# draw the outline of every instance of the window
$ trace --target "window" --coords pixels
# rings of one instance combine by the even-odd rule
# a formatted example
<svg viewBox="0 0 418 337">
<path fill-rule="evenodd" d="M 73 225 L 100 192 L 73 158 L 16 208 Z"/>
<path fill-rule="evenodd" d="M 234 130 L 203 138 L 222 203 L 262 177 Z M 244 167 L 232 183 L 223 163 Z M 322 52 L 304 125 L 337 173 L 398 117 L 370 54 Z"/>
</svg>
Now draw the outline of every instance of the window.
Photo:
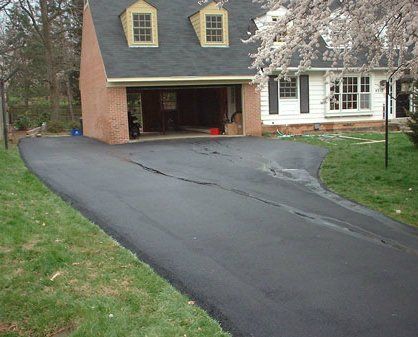
<svg viewBox="0 0 418 337">
<path fill-rule="evenodd" d="M 152 43 L 152 15 L 151 13 L 132 13 L 133 27 L 133 35 L 134 43 Z"/>
<path fill-rule="evenodd" d="M 345 110 L 350 110 L 357 109 L 358 103 L 358 81 L 357 77 L 344 77 L 343 80 L 342 87 L 343 85 L 342 94 L 342 109 Z"/>
<path fill-rule="evenodd" d="M 330 89 L 331 93 L 333 93 L 333 97 L 331 98 L 330 105 L 330 110 L 340 110 L 340 87 L 338 83 L 332 83 Z"/>
<path fill-rule="evenodd" d="M 137 0 L 126 8 L 119 16 L 120 21 L 125 35 L 126 41 L 130 47 L 159 47 L 158 28 L 158 9 L 146 1 L 142 0 Z"/>
<path fill-rule="evenodd" d="M 371 96 L 370 89 L 370 78 L 368 77 L 361 77 L 360 99 L 360 109 L 369 109 L 371 108 L 370 101 L 370 94 Z"/>
<path fill-rule="evenodd" d="M 371 108 L 370 99 L 370 77 L 365 77 L 349 76 L 347 77 L 343 77 L 341 81 L 332 83 L 330 87 L 330 90 L 333 95 L 330 102 L 330 110 L 337 111 L 369 110 Z"/>
<path fill-rule="evenodd" d="M 177 97 L 176 92 L 163 92 L 161 96 L 162 103 L 164 111 L 165 110 L 176 110 L 177 104 Z"/>
<path fill-rule="evenodd" d="M 297 98 L 297 78 L 295 77 L 290 77 L 288 80 L 284 79 L 280 79 L 279 88 L 280 98 Z"/>
<path fill-rule="evenodd" d="M 213 43 L 223 43 L 224 39 L 223 32 L 223 15 L 214 15 L 210 14 L 212 15 L 206 15 L 206 42 Z"/>
<path fill-rule="evenodd" d="M 280 34 L 276 34 L 278 35 L 274 38 L 274 41 L 275 43 L 284 42 L 284 39 L 286 34 L 282 34 L 284 33 Z M 278 21 L 278 17 L 272 17 L 272 22 L 276 22 Z"/>
<path fill-rule="evenodd" d="M 221 47 L 229 47 L 229 15 L 227 9 L 222 6 L 220 7 L 218 1 L 201 1 L 208 4 L 189 17 L 190 22 L 202 47 L 218 48 Z"/>
</svg>

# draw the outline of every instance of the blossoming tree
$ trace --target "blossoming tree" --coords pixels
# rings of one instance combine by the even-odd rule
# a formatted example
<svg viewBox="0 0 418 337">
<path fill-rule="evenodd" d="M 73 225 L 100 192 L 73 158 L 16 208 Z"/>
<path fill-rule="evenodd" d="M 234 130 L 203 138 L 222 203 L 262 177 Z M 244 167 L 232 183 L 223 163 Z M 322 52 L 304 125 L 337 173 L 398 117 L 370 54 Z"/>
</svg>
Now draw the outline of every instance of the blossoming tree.
<svg viewBox="0 0 418 337">
<path fill-rule="evenodd" d="M 383 66 L 388 68 L 388 74 L 394 73 L 394 77 L 400 77 L 406 71 L 416 77 L 418 73 L 418 0 L 252 0 L 258 3 L 267 11 L 273 11 L 285 8 L 275 21 L 268 24 L 257 30 L 249 37 L 248 42 L 257 42 L 257 51 L 252 55 L 253 61 L 253 68 L 257 70 L 256 82 L 262 82 L 266 80 L 266 75 L 280 69 L 282 76 L 288 72 L 294 55 L 298 55 L 297 71 L 301 72 L 309 68 L 314 59 L 321 57 L 329 61 L 333 67 L 343 72 L 353 69 L 364 72 Z M 321 39 L 326 42 L 327 48 L 322 52 L 318 49 Z M 279 47 L 275 43 L 279 35 L 282 42 Z M 220 5 L 228 1 L 221 0 Z M 231 1 L 243 1 L 245 0 L 228 0 Z"/>
</svg>

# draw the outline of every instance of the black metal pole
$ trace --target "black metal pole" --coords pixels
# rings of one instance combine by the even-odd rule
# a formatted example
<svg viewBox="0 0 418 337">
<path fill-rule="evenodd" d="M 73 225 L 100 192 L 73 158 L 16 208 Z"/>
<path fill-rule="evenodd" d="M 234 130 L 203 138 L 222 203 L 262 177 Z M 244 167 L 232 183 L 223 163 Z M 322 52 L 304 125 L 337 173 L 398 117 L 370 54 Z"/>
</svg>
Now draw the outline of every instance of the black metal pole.
<svg viewBox="0 0 418 337">
<path fill-rule="evenodd" d="M 388 161 L 389 137 L 389 86 L 390 88 L 389 78 L 386 82 L 386 97 L 385 126 L 385 169 L 389 168 L 388 167 Z"/>
<path fill-rule="evenodd" d="M 4 144 L 6 151 L 8 148 L 8 129 L 6 111 L 5 92 L 5 81 L 1 79 L 0 80 L 0 90 L 1 104 L 2 112 L 3 126 Z"/>
</svg>

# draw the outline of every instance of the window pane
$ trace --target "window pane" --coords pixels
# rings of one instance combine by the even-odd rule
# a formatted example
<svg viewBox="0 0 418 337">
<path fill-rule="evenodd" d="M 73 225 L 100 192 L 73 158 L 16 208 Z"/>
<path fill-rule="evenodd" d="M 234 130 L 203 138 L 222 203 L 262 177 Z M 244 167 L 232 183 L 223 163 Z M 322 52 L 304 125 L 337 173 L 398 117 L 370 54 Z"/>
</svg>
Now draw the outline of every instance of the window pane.
<svg viewBox="0 0 418 337">
<path fill-rule="evenodd" d="M 361 92 L 368 93 L 370 92 L 370 78 L 368 77 L 361 77 Z"/>
<path fill-rule="evenodd" d="M 163 107 L 165 110 L 175 110 L 177 105 L 177 97 L 176 92 L 163 92 L 161 97 L 162 101 Z"/>
<path fill-rule="evenodd" d="M 135 13 L 132 15 L 133 25 L 133 30 L 134 42 L 152 42 L 152 24 L 151 13 Z"/>
<path fill-rule="evenodd" d="M 223 19 L 222 15 L 206 15 L 206 41 L 209 42 L 223 42 Z"/>
<path fill-rule="evenodd" d="M 342 102 L 342 110 L 350 110 L 357 109 L 358 105 L 358 78 L 356 77 L 343 77 L 342 86 L 342 96 L 341 94 Z"/>
<path fill-rule="evenodd" d="M 297 98 L 297 79 L 296 77 L 292 77 L 288 80 L 282 79 L 281 78 L 279 82 L 280 90 L 280 98 Z"/>
<path fill-rule="evenodd" d="M 360 94 L 360 109 L 370 109 L 370 94 Z"/>
<path fill-rule="evenodd" d="M 357 84 L 358 86 L 358 81 L 357 77 L 344 77 L 343 80 L 343 93 L 355 93 L 358 91 Z"/>
<path fill-rule="evenodd" d="M 332 82 L 330 86 L 330 93 L 333 94 L 330 99 L 330 110 L 340 110 L 340 84 L 337 82 Z"/>
<path fill-rule="evenodd" d="M 335 95 L 333 96 L 335 97 L 331 98 L 330 105 L 330 110 L 339 110 L 340 108 L 339 95 Z"/>
</svg>

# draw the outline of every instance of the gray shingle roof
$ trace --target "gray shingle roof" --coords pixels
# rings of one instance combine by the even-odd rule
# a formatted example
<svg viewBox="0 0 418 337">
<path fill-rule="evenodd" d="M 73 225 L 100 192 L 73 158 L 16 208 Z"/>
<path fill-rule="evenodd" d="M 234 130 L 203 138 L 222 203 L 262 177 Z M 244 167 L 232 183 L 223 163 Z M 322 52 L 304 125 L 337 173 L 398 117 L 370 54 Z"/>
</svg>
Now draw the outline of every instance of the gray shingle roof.
<svg viewBox="0 0 418 337">
<path fill-rule="evenodd" d="M 229 31 L 230 47 L 202 47 L 188 17 L 204 7 L 198 4 L 198 0 L 146 0 L 158 9 L 159 47 L 128 47 L 119 16 L 126 8 L 133 4 L 136 0 L 89 0 L 91 10 L 96 31 L 108 78 L 162 77 L 179 76 L 254 76 L 254 70 L 249 68 L 251 61 L 249 55 L 255 48 L 254 44 L 243 44 L 242 39 L 248 38 L 247 32 L 255 30 L 253 19 L 263 14 L 259 4 L 255 4 L 250 0 L 239 0 L 229 1 L 225 7 L 229 14 Z M 312 61 L 312 68 L 329 68 L 333 66 L 331 62 L 323 60 L 322 55 L 327 48 L 325 41 L 321 37 L 318 48 L 318 58 Z M 291 66 L 297 67 L 301 58 L 295 53 L 292 58 Z M 364 64 L 363 60 L 365 51 L 359 50 L 359 65 Z"/>
<path fill-rule="evenodd" d="M 230 1 L 226 7 L 229 14 L 229 30 L 230 46 L 226 48 L 201 47 L 198 39 L 188 17 L 202 8 L 195 0 L 149 0 L 158 10 L 159 48 L 129 48 L 127 44 L 119 16 L 122 11 L 132 4 L 135 0 L 89 0 L 91 10 L 96 31 L 108 78 L 156 77 L 177 76 L 237 76 L 254 75 L 254 70 L 248 68 L 251 62 L 249 55 L 254 46 L 242 43 L 242 39 L 246 38 L 252 18 L 260 12 L 260 7 L 249 0 Z"/>
</svg>

